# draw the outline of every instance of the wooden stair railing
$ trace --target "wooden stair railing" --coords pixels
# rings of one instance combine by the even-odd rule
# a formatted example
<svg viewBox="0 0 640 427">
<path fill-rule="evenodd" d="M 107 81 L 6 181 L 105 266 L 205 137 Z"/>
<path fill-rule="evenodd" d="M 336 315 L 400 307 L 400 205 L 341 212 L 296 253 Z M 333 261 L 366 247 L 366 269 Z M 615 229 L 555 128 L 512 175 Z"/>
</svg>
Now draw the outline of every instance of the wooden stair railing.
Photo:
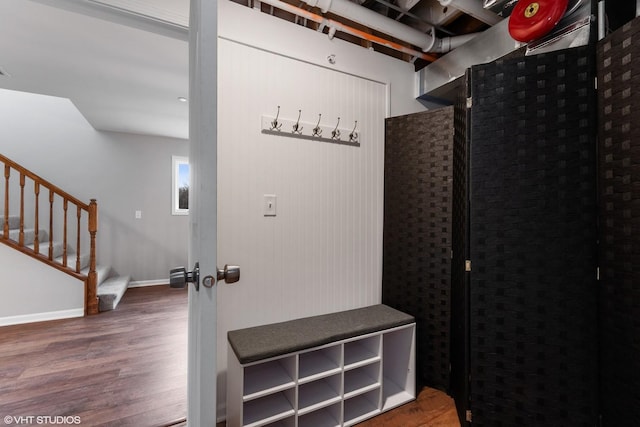
<svg viewBox="0 0 640 427">
<path fill-rule="evenodd" d="M 98 310 L 96 260 L 96 236 L 98 228 L 98 207 L 95 199 L 91 199 L 90 203 L 86 204 L 18 164 L 4 156 L 0 154 L 0 160 L 4 165 L 4 219 L 0 236 L 0 241 L 27 255 L 39 260 L 84 282 L 85 290 L 85 314 L 96 314 Z M 18 240 L 11 240 L 9 231 L 10 194 L 17 194 L 11 192 L 10 179 L 13 171 L 19 174 L 19 216 L 20 222 Z M 34 238 L 33 249 L 24 245 L 25 205 L 25 186 L 27 177 L 33 182 L 34 230 Z M 40 243 L 39 236 L 40 219 L 39 204 L 39 199 L 41 188 L 48 190 L 49 214 L 48 251 L 46 255 L 39 252 Z M 62 262 L 57 262 L 53 257 L 54 227 L 54 203 L 57 199 L 61 199 L 62 216 L 63 226 L 62 237 L 63 245 Z M 69 204 L 72 211 L 75 205 L 76 229 L 76 258 L 73 266 L 69 265 L 67 250 L 68 240 L 68 218 Z M 86 216 L 87 229 L 90 244 L 89 265 L 89 274 L 83 274 L 81 270 L 81 240 L 82 234 L 81 221 L 84 212 Z"/>
</svg>

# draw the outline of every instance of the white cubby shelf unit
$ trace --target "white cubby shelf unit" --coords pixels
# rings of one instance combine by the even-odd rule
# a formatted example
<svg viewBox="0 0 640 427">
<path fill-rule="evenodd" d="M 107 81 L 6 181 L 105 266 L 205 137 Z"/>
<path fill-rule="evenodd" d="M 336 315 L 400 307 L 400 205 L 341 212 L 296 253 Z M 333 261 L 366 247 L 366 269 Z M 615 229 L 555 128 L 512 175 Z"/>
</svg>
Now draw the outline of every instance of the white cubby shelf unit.
<svg viewBox="0 0 640 427">
<path fill-rule="evenodd" d="M 229 427 L 246 426 L 323 427 L 350 426 L 415 399 L 415 321 L 412 317 L 383 305 L 370 307 L 229 332 L 227 386 L 227 423 Z M 354 323 L 341 323 L 354 314 Z M 320 331 L 318 336 L 307 335 L 312 330 Z M 365 325 L 361 320 L 363 313 L 369 323 Z M 378 318 L 375 313 L 393 314 Z M 296 345 L 296 338 L 301 338 L 304 342 Z M 310 346 L 315 340 L 321 344 Z M 280 353 L 285 348 L 293 350 Z"/>
</svg>

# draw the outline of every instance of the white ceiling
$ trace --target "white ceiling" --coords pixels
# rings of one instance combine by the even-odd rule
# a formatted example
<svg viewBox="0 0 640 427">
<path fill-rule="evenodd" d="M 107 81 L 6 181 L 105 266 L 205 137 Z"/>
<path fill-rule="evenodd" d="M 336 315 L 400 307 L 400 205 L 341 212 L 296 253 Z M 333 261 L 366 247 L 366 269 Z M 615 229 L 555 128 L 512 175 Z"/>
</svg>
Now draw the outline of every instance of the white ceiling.
<svg viewBox="0 0 640 427">
<path fill-rule="evenodd" d="M 179 101 L 178 97 L 188 97 L 188 51 L 186 23 L 188 19 L 188 0 L 101 0 L 115 6 L 126 3 L 128 9 L 142 14 L 153 13 L 154 20 L 132 19 L 130 15 L 119 15 L 115 9 L 97 7 L 93 3 L 90 8 L 76 7 L 95 2 L 91 0 L 1 0 L 0 5 L 0 69 L 10 76 L 0 76 L 0 88 L 10 89 L 69 98 L 96 129 L 184 138 L 188 138 L 188 103 Z"/>
<path fill-rule="evenodd" d="M 182 138 L 188 138 L 188 102 L 179 102 L 178 97 L 188 97 L 188 28 L 189 0 L 0 0 L 0 70 L 9 76 L 0 76 L 0 88 L 16 90 L 69 98 L 95 129 Z M 384 19 L 407 20 L 406 24 L 424 32 L 422 18 L 427 18 L 448 35 L 463 34 L 486 28 L 499 20 L 495 14 L 482 9 L 481 0 L 454 0 L 455 8 L 444 6 L 453 0 L 351 0 L 384 15 Z M 321 31 L 315 23 L 303 21 L 312 31 Z M 397 12 L 395 4 L 402 6 L 405 13 Z M 293 22 L 294 17 L 275 13 Z M 250 0 L 231 0 L 245 5 Z M 263 7 L 264 13 L 273 13 L 273 9 Z M 297 0 L 286 0 L 291 3 L 302 4 Z M 360 43 L 359 39 L 350 42 Z"/>
</svg>

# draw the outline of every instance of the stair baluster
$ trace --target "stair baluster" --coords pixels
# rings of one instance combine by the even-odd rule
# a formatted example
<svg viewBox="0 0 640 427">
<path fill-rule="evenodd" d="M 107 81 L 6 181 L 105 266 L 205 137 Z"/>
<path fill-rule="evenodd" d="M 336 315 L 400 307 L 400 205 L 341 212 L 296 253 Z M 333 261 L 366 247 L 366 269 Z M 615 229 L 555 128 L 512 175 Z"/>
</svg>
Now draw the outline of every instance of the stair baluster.
<svg viewBox="0 0 640 427">
<path fill-rule="evenodd" d="M 34 209 L 35 207 L 34 228 L 34 252 L 39 254 L 39 202 L 40 184 L 34 181 L 34 190 L 35 204 Z"/>
<path fill-rule="evenodd" d="M 4 212 L 4 220 L 3 235 L 4 239 L 9 239 L 9 189 L 10 167 L 8 164 L 5 164 L 4 172 L 5 180 L 5 189 Z"/>
<path fill-rule="evenodd" d="M 50 204 L 49 215 L 49 238 L 48 257 L 49 261 L 53 261 L 53 234 L 54 236 L 53 229 L 53 214 L 54 196 L 53 189 L 49 189 L 49 200 Z"/>
<path fill-rule="evenodd" d="M 81 215 L 82 211 L 80 206 L 77 206 L 77 228 L 76 233 L 77 237 L 76 248 L 76 272 L 80 273 L 81 267 L 81 261 L 80 257 L 81 251 Z"/>
<path fill-rule="evenodd" d="M 63 266 L 67 267 L 67 218 L 68 204 L 68 200 L 64 198 L 63 205 L 63 255 L 62 262 Z"/>
<path fill-rule="evenodd" d="M 24 196 L 25 176 L 22 172 L 20 175 L 20 220 L 19 243 L 22 247 L 24 244 Z"/>
</svg>

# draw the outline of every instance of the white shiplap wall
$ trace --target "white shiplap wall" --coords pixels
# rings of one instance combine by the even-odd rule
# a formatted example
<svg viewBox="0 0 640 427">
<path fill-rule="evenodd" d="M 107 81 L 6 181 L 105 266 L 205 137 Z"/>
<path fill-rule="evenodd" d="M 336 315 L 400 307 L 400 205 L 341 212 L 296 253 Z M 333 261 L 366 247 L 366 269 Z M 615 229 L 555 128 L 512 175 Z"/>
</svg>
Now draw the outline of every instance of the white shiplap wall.
<svg viewBox="0 0 640 427">
<path fill-rule="evenodd" d="M 383 191 L 384 120 L 388 104 L 388 85 L 268 52 L 224 39 L 219 40 L 218 189 L 218 265 L 237 264 L 241 266 L 241 281 L 234 285 L 220 284 L 218 290 L 218 363 L 220 372 L 226 369 L 226 335 L 229 330 L 371 305 L 381 302 Z M 278 104 L 281 106 L 280 118 L 295 120 L 301 108 L 303 121 L 315 123 L 320 112 L 324 125 L 334 125 L 337 117 L 341 118 L 340 127 L 351 129 L 357 119 L 361 146 L 356 147 L 261 134 L 261 115 L 275 115 Z M 263 194 L 277 194 L 277 217 L 263 217 Z M 224 380 L 218 387 L 223 395 Z"/>
</svg>

